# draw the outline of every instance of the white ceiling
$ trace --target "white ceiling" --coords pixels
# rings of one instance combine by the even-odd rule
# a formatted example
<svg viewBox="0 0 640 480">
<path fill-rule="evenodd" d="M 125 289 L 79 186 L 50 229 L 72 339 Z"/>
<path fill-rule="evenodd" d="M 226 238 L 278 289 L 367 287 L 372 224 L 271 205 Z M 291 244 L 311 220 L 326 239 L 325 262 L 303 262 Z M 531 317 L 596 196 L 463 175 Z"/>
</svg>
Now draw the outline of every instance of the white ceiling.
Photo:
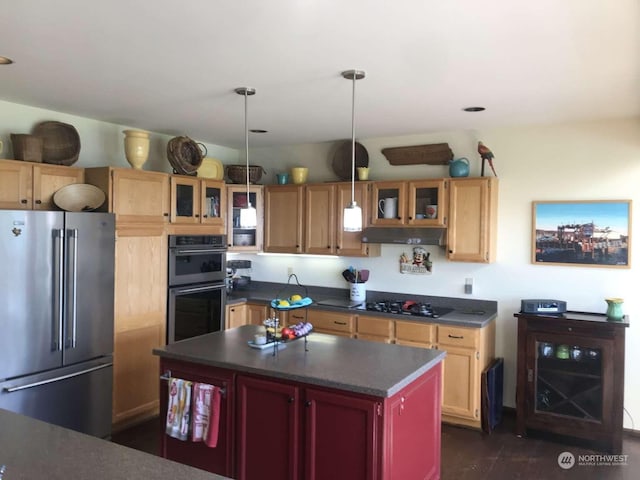
<svg viewBox="0 0 640 480">
<path fill-rule="evenodd" d="M 241 86 L 255 87 L 258 93 L 249 99 L 249 127 L 269 130 L 267 134 L 250 136 L 252 147 L 340 140 L 351 136 L 351 82 L 341 78 L 340 71 L 355 68 L 366 70 L 367 76 L 356 84 L 356 136 L 362 138 L 514 125 L 547 123 L 640 115 L 640 6 L 638 0 L 129 0 L 88 1 L 84 0 L 0 0 L 0 54 L 13 58 L 16 64 L 0 67 L 0 99 L 173 135 L 184 134 L 201 141 L 237 148 L 244 146 L 244 99 L 232 91 Z M 479 105 L 488 109 L 481 113 L 465 113 L 461 108 Z"/>
</svg>

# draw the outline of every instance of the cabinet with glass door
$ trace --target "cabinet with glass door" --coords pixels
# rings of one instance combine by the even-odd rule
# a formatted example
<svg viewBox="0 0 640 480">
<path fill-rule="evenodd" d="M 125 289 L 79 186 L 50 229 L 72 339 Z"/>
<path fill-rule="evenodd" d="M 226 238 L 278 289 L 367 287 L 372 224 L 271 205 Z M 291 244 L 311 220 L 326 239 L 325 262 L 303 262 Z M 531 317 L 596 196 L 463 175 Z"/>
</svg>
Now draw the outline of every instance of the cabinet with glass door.
<svg viewBox="0 0 640 480">
<path fill-rule="evenodd" d="M 224 220 L 223 207 L 225 206 L 226 194 L 224 182 L 215 180 L 207 180 L 195 177 L 179 175 L 171 175 L 171 223 L 182 224 L 204 224 L 212 226 L 224 226 Z"/>
<path fill-rule="evenodd" d="M 263 187 L 259 185 L 249 185 L 249 199 L 251 206 L 256 209 L 257 225 L 251 228 L 246 228 L 240 224 L 240 213 L 241 209 L 247 206 L 247 186 L 236 185 L 234 186 L 227 186 L 227 241 L 229 251 L 238 252 L 257 252 L 262 250 L 263 240 L 263 220 L 264 214 Z"/>
<path fill-rule="evenodd" d="M 593 441 L 614 453 L 620 453 L 621 446 L 624 370 L 624 331 L 628 323 L 607 321 L 605 315 L 570 312 L 559 318 L 548 318 L 532 315 L 518 314 L 518 342 L 519 346 L 517 404 L 517 434 L 526 435 L 528 430 L 543 430 Z"/>
<path fill-rule="evenodd" d="M 379 226 L 445 226 L 447 215 L 447 197 L 446 193 L 447 179 L 426 179 L 413 181 L 393 181 L 373 182 L 372 195 L 372 207 L 371 224 Z"/>
</svg>

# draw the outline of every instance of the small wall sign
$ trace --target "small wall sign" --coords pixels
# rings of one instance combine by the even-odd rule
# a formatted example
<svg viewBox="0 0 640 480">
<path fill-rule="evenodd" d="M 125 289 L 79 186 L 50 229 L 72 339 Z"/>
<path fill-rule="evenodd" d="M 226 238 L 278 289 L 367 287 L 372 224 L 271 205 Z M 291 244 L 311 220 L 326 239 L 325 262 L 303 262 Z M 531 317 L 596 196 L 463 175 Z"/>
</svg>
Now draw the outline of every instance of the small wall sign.
<svg viewBox="0 0 640 480">
<path fill-rule="evenodd" d="M 431 274 L 432 270 L 432 262 L 430 259 L 430 252 L 426 251 L 426 249 L 422 247 L 413 247 L 413 254 L 411 260 L 404 252 L 400 257 L 400 273 L 405 274 L 421 274 L 419 275 Z"/>
</svg>

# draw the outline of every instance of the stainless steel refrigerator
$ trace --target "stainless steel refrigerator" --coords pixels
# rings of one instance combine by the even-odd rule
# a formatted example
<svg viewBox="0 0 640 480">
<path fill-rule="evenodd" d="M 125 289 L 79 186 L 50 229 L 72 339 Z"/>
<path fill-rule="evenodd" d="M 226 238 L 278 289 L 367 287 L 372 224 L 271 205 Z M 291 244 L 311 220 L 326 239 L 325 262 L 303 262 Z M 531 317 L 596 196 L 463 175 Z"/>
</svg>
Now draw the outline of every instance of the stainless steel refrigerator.
<svg viewBox="0 0 640 480">
<path fill-rule="evenodd" d="M 110 436 L 111 426 L 113 359 L 115 223 L 113 214 L 88 212 L 80 213 L 0 210 L 0 407 L 58 425 L 103 438 Z"/>
</svg>

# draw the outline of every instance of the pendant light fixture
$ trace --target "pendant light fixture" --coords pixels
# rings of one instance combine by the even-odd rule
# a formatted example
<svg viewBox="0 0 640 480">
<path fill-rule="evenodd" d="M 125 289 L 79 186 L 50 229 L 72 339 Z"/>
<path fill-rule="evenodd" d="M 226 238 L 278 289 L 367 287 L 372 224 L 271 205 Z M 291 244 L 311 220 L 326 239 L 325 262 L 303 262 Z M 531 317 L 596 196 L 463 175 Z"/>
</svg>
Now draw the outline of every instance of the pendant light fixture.
<svg viewBox="0 0 640 480">
<path fill-rule="evenodd" d="M 246 199 L 246 206 L 240 210 L 240 228 L 244 228 L 249 229 L 257 227 L 257 215 L 256 210 L 252 205 L 250 200 L 249 185 L 250 185 L 249 178 L 249 144 L 248 137 L 249 133 L 248 124 L 248 96 L 256 94 L 256 89 L 249 87 L 240 87 L 235 89 L 236 93 L 244 96 L 245 114 L 245 139 L 246 161 L 246 186 L 247 190 Z"/>
<path fill-rule="evenodd" d="M 355 201 L 355 87 L 356 81 L 365 78 L 365 72 L 361 70 L 352 70 L 343 71 L 342 75 L 345 79 L 352 80 L 352 145 L 351 168 L 351 202 L 344 208 L 343 215 L 343 230 L 346 232 L 358 232 L 362 230 L 362 211 Z"/>
</svg>

